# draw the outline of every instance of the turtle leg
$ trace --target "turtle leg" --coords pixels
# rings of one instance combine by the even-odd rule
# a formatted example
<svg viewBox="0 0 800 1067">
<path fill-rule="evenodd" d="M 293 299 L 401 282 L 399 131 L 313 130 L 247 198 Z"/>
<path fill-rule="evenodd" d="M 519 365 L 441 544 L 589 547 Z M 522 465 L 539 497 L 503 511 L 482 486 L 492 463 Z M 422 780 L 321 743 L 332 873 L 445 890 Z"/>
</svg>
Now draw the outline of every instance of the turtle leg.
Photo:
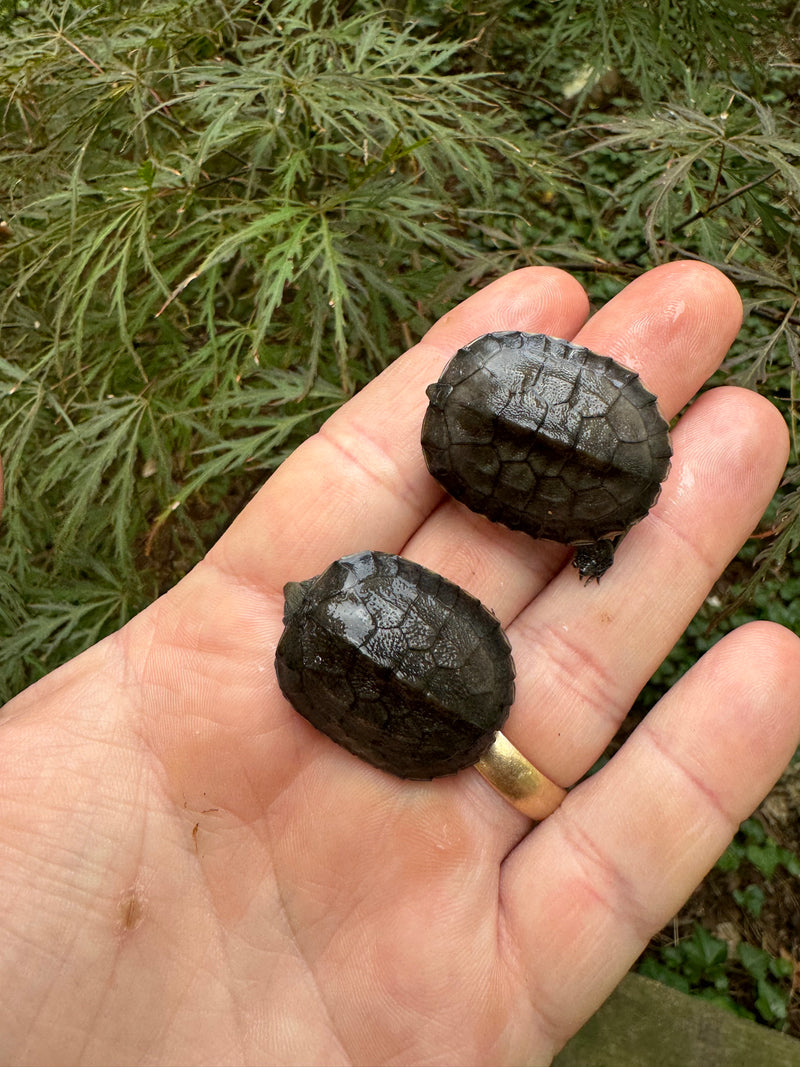
<svg viewBox="0 0 800 1067">
<path fill-rule="evenodd" d="M 613 563 L 614 552 L 619 540 L 602 539 L 596 542 L 576 545 L 573 561 L 573 566 L 577 568 L 580 576 L 587 583 L 594 579 L 598 581 L 603 576 Z"/>
</svg>

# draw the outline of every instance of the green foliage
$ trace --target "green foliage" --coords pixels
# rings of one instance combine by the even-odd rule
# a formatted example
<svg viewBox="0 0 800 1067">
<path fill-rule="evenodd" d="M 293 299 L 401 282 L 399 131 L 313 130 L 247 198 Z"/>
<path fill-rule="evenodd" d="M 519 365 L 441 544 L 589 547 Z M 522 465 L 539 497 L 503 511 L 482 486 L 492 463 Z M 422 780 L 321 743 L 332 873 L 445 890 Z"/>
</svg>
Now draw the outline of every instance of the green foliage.
<svg viewBox="0 0 800 1067">
<path fill-rule="evenodd" d="M 733 900 L 745 911 L 757 919 L 760 917 L 765 903 L 765 894 L 760 885 L 750 884 L 741 889 L 737 888 L 732 891 Z"/>
<path fill-rule="evenodd" d="M 726 871 L 738 871 L 744 861 L 749 861 L 766 881 L 770 881 L 778 867 L 782 866 L 787 873 L 800 878 L 800 857 L 789 849 L 779 846 L 773 838 L 767 835 L 761 823 L 755 819 L 748 819 L 743 823 L 734 839 L 718 862 L 719 869 Z"/>
<path fill-rule="evenodd" d="M 548 43 L 537 60 L 537 68 L 541 73 L 560 52 L 584 57 L 583 77 L 588 89 L 607 71 L 620 71 L 636 88 L 647 103 L 656 100 L 672 79 L 680 79 L 689 67 L 704 71 L 710 63 L 726 71 L 743 63 L 752 77 L 759 73 L 752 59 L 753 40 L 768 24 L 771 13 L 770 5 L 739 1 L 719 3 L 714 0 L 691 0 L 678 4 L 663 0 L 632 4 L 619 0 L 592 0 L 588 3 L 570 0 L 553 6 L 552 24 L 548 23 Z"/>
<path fill-rule="evenodd" d="M 651 261 L 660 263 L 679 252 L 712 262 L 730 274 L 748 294 L 748 312 L 765 323 L 753 332 L 728 365 L 731 381 L 751 388 L 764 379 L 780 348 L 784 350 L 786 365 L 798 366 L 795 308 L 799 278 L 797 255 L 800 215 L 800 145 L 794 120 L 787 115 L 780 116 L 751 96 L 714 83 L 701 89 L 691 84 L 665 108 L 641 115 L 625 114 L 603 125 L 603 135 L 584 151 L 587 156 L 624 151 L 636 154 L 642 163 L 616 184 L 612 194 L 619 205 L 626 205 L 622 224 L 632 230 L 638 221 Z"/>
<path fill-rule="evenodd" d="M 786 1019 L 791 987 L 790 981 L 794 970 L 792 961 L 773 957 L 765 951 L 742 941 L 737 947 L 737 955 L 744 968 L 755 982 L 757 994 L 755 1005 L 758 1015 L 766 1023 L 780 1028 Z"/>
<path fill-rule="evenodd" d="M 691 992 L 735 1010 L 727 1001 L 728 980 L 726 972 L 728 949 L 726 943 L 714 937 L 698 924 L 694 928 L 691 936 L 677 943 L 664 946 L 660 953 L 660 962 L 648 957 L 639 968 L 641 973 L 687 993 Z"/>
<path fill-rule="evenodd" d="M 546 172 L 545 158 L 509 109 L 485 91 L 476 73 L 452 70 L 463 44 L 426 38 L 374 9 L 346 17 L 332 0 L 265 5 L 184 0 L 94 6 L 46 0 L 9 24 L 9 46 L 0 55 L 4 124 L 0 148 L 7 218 L 0 250 L 0 437 L 6 472 L 6 527 L 0 562 L 19 593 L 4 637 L 5 695 L 121 622 L 190 566 L 262 477 L 359 385 L 383 366 L 446 305 L 436 293 L 465 262 L 475 280 L 501 262 L 482 234 L 497 231 L 492 192 L 499 158 L 517 182 Z M 71 624 L 63 616 L 70 601 L 82 605 Z"/>
<path fill-rule="evenodd" d="M 339 404 L 415 339 L 437 315 L 481 281 L 525 263 L 547 262 L 575 269 L 599 302 L 654 263 L 685 254 L 716 263 L 741 288 L 749 313 L 740 339 L 719 379 L 761 388 L 780 406 L 794 430 L 798 313 L 797 246 L 800 184 L 794 99 L 800 82 L 793 9 L 774 2 L 695 0 L 688 4 L 501 0 L 485 10 L 457 1 L 397 0 L 392 7 L 374 0 L 148 0 L 146 4 L 51 0 L 0 7 L 0 205 L 0 444 L 6 471 L 0 626 L 4 650 L 0 697 L 11 693 L 124 621 L 193 565 L 266 475 Z M 774 510 L 775 537 L 761 545 L 760 575 L 784 566 L 782 585 L 739 584 L 753 611 L 798 626 L 792 554 L 800 539 L 800 468 L 794 468 Z M 666 664 L 662 678 L 675 677 L 708 643 L 708 612 L 696 622 L 682 660 Z"/>
<path fill-rule="evenodd" d="M 703 997 L 739 1015 L 752 1018 L 779 1029 L 785 1029 L 792 990 L 793 962 L 787 958 L 773 956 L 762 948 L 741 939 L 732 952 L 726 942 L 714 936 L 696 922 L 691 936 L 660 948 L 657 953 L 649 953 L 640 963 L 639 972 L 682 991 Z M 771 883 L 779 871 L 785 876 L 800 877 L 800 856 L 791 850 L 778 845 L 757 819 L 751 818 L 742 823 L 732 842 L 717 862 L 717 869 L 728 874 L 739 874 L 744 884 L 732 890 L 733 899 L 745 913 L 755 919 L 760 919 Z M 745 881 L 754 874 L 759 881 Z"/>
<path fill-rule="evenodd" d="M 729 73 L 743 68 L 754 81 L 762 74 L 753 54 L 755 42 L 769 30 L 775 16 L 775 4 L 745 0 L 686 0 L 678 5 L 667 0 L 647 0 L 633 5 L 622 0 L 555 0 L 543 4 L 501 0 L 486 10 L 462 0 L 442 4 L 437 0 L 407 0 L 405 12 L 461 39 L 475 38 L 494 54 L 523 54 L 527 59 L 521 72 L 528 83 L 540 87 L 552 71 L 570 67 L 566 79 L 581 96 L 588 94 L 608 72 L 616 72 L 635 87 L 636 95 L 649 103 L 656 100 L 689 70 L 706 72 L 710 66 Z"/>
<path fill-rule="evenodd" d="M 647 956 L 638 968 L 640 973 L 686 993 L 696 995 L 740 1016 L 758 1020 L 777 1029 L 785 1028 L 791 989 L 792 961 L 774 957 L 763 950 L 744 942 L 739 942 L 732 955 L 726 942 L 714 936 L 696 923 L 692 935 L 678 942 L 664 946 L 657 957 Z M 732 983 L 741 984 L 742 980 L 749 986 L 749 998 L 753 1011 L 742 1005 L 740 991 L 735 999 L 732 993 Z"/>
</svg>

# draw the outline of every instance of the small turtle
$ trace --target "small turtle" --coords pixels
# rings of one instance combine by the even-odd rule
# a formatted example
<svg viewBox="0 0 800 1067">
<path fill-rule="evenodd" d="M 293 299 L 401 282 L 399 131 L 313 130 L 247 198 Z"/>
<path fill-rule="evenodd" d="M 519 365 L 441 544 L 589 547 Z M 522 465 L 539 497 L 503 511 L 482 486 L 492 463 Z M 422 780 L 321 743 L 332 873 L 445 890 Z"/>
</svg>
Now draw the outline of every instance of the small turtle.
<svg viewBox="0 0 800 1067">
<path fill-rule="evenodd" d="M 285 628 L 276 650 L 276 672 L 281 690 L 296 710 L 323 733 L 360 758 L 401 778 L 431 779 L 475 764 L 494 741 L 495 735 L 505 721 L 514 695 L 514 667 L 509 643 L 496 617 L 472 596 L 453 583 L 415 563 L 395 555 L 368 551 L 336 560 L 320 576 L 285 585 Z"/>
<path fill-rule="evenodd" d="M 658 410 L 656 397 L 645 389 L 636 373 L 581 346 L 544 335 L 509 331 L 485 334 L 455 353 L 437 382 L 428 387 L 429 404 L 422 427 L 422 447 L 429 470 L 453 497 L 490 519 L 534 536 L 577 546 L 573 562 L 583 579 L 599 579 L 612 564 L 617 540 L 654 505 L 670 466 L 671 448 L 667 424 Z"/>
</svg>

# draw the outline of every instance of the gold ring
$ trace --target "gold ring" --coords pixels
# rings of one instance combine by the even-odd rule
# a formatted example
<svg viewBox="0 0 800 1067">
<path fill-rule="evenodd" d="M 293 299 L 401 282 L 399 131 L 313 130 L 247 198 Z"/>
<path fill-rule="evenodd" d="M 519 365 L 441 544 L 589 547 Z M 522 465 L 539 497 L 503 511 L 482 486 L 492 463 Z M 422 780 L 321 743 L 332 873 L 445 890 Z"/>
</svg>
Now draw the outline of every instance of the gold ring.
<svg viewBox="0 0 800 1067">
<path fill-rule="evenodd" d="M 499 730 L 494 741 L 474 765 L 484 778 L 504 799 L 533 820 L 541 821 L 557 809 L 566 795 L 566 790 L 558 786 L 534 767 Z"/>
</svg>

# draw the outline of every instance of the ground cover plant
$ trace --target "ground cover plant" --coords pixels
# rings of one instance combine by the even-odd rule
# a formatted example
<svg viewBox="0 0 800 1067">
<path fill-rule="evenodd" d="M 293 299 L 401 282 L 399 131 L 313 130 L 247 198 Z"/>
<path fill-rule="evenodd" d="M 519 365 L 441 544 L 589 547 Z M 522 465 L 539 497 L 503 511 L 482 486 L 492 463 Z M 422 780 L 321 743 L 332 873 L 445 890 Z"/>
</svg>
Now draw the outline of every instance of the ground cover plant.
<svg viewBox="0 0 800 1067">
<path fill-rule="evenodd" d="M 6 504 L 0 541 L 0 699 L 6 698 L 129 619 L 192 566 L 275 466 L 338 405 L 418 337 L 426 325 L 477 284 L 523 264 L 548 263 L 572 269 L 599 304 L 643 270 L 679 255 L 714 262 L 738 285 L 748 310 L 741 336 L 717 378 L 760 389 L 783 411 L 795 441 L 800 285 L 796 252 L 800 217 L 798 12 L 793 4 L 767 2 L 526 3 L 497 0 L 487 12 L 461 0 L 276 0 L 149 0 L 145 3 L 6 0 L 0 6 L 0 443 L 6 474 Z M 800 957 L 800 930 L 766 936 L 770 900 L 791 900 L 798 871 L 782 863 L 745 885 L 715 874 L 681 921 L 675 952 L 650 957 L 697 991 L 738 968 L 748 981 L 728 982 L 724 995 L 762 1021 L 800 1035 L 797 982 L 784 971 Z M 786 481 L 762 525 L 641 699 L 638 715 L 725 629 L 750 617 L 774 617 L 797 630 L 800 469 L 795 449 Z M 800 851 L 793 829 L 800 803 L 790 776 L 788 816 L 761 815 L 778 848 Z"/>
</svg>

